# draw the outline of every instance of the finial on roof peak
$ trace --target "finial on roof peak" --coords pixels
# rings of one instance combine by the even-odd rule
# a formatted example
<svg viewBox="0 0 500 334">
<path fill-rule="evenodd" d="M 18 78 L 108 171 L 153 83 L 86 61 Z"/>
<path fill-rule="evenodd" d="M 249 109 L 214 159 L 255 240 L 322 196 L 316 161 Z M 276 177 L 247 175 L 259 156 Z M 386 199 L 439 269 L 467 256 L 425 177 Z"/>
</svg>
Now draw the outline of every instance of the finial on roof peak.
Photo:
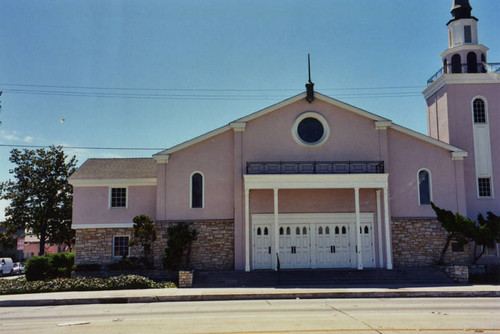
<svg viewBox="0 0 500 334">
<path fill-rule="evenodd" d="M 306 100 L 310 103 L 312 103 L 314 99 L 314 83 L 312 83 L 311 78 L 310 59 L 310 54 L 308 54 L 308 81 L 305 86 L 307 95 L 306 96 Z"/>
</svg>

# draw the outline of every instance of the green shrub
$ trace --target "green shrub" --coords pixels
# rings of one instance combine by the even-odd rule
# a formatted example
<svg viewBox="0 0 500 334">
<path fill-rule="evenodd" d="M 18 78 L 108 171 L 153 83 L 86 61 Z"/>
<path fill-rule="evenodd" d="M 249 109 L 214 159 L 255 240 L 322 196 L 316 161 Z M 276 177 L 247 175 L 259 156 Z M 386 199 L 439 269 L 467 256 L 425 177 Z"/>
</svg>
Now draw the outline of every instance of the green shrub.
<svg viewBox="0 0 500 334">
<path fill-rule="evenodd" d="M 47 257 L 43 256 L 33 257 L 29 259 L 26 263 L 25 268 L 25 274 L 26 280 L 30 281 L 34 281 L 43 280 L 46 278 L 50 271 L 50 267 L 49 262 Z"/>
<path fill-rule="evenodd" d="M 27 262 L 25 268 L 26 278 L 28 281 L 43 280 L 54 278 L 64 277 L 68 278 L 71 277 L 71 273 L 74 265 L 74 253 L 59 253 L 55 254 L 47 254 L 42 256 L 30 258 Z"/>
<path fill-rule="evenodd" d="M 68 291 L 85 291 L 108 290 L 131 289 L 166 288 L 175 288 L 174 284 L 170 282 L 155 282 L 144 277 L 135 275 L 121 275 L 104 279 L 100 278 L 80 277 L 72 279 L 68 278 L 60 278 L 44 281 L 28 281 L 22 278 L 11 280 L 0 280 L 0 295 L 11 294 L 34 293 Z"/>
</svg>

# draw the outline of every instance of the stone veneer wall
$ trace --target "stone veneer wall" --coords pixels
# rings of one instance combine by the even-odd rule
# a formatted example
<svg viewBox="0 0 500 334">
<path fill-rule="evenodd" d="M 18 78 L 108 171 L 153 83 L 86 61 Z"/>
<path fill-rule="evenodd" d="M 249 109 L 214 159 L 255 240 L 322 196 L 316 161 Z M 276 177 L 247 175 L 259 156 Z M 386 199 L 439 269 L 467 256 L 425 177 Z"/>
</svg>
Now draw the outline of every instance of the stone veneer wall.
<svg viewBox="0 0 500 334">
<path fill-rule="evenodd" d="M 113 236 L 126 236 L 133 237 L 133 228 L 96 228 L 94 229 L 77 229 L 75 239 L 75 264 L 110 264 L 119 260 L 113 256 Z M 137 257 L 141 256 L 140 249 L 137 247 L 130 247 L 130 257 Z"/>
<path fill-rule="evenodd" d="M 195 228 L 198 232 L 197 240 L 192 245 L 190 266 L 194 269 L 203 270 L 230 270 L 234 269 L 234 221 L 230 220 L 213 220 L 209 221 L 194 221 L 184 222 Z M 107 264 L 118 261 L 112 256 L 113 240 L 113 236 L 128 236 L 133 237 L 133 228 L 99 228 L 97 229 L 80 229 L 76 230 L 76 239 L 75 248 L 76 252 L 75 261 L 76 264 L 86 264 L 90 263 Z M 154 222 L 157 230 L 157 239 L 153 246 L 154 264 L 156 268 L 162 268 L 162 261 L 168 238 L 167 227 L 180 222 Z M 139 246 L 130 247 L 130 257 L 142 257 L 142 248 Z"/>
<path fill-rule="evenodd" d="M 393 259 L 394 267 L 410 267 L 429 266 L 437 263 L 438 259 L 446 241 L 447 233 L 441 226 L 437 219 L 429 218 L 396 218 L 392 217 L 392 237 Z M 453 252 L 451 242 L 444 260 L 447 265 L 466 265 L 470 263 L 470 245 L 464 245 L 464 251 L 458 252 Z"/>
<path fill-rule="evenodd" d="M 156 222 L 157 234 L 158 238 L 154 246 L 154 259 L 155 267 L 161 267 L 164 250 L 167 245 L 168 236 L 167 227 L 180 223 L 186 223 L 198 231 L 198 235 L 197 240 L 193 242 L 191 253 L 190 268 L 200 270 L 234 270 L 234 220 L 211 220 L 209 221 L 197 221 L 177 222 L 173 221 L 163 222 Z"/>
</svg>

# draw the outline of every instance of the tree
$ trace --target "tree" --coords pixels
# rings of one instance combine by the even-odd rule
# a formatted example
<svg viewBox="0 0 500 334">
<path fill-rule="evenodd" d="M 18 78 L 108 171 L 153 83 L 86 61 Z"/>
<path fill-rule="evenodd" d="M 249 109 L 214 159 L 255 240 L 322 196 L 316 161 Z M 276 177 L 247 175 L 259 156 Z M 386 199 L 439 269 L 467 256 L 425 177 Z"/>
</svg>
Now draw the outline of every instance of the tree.
<svg viewBox="0 0 500 334">
<path fill-rule="evenodd" d="M 46 242 L 54 244 L 64 243 L 70 247 L 74 239 L 74 230 L 71 230 L 72 202 L 72 187 L 68 182 L 68 178 L 76 169 L 76 156 L 69 158 L 65 155 L 61 146 L 52 146 L 48 149 L 26 149 L 22 151 L 15 149 L 11 151 L 10 162 L 17 166 L 9 172 L 14 175 L 14 179 L 0 184 L 0 198 L 11 202 L 5 211 L 6 217 L 5 225 L 7 232 L 16 229 L 29 230 L 40 238 L 40 255 L 44 254 Z"/>
<path fill-rule="evenodd" d="M 438 260 L 438 264 L 443 264 L 445 255 L 449 247 L 451 241 L 454 240 L 461 244 L 466 244 L 471 241 L 472 241 L 476 232 L 476 223 L 472 220 L 463 216 L 458 213 L 453 213 L 450 211 L 442 209 L 436 206 L 431 201 L 431 205 L 437 216 L 437 219 L 448 234 L 445 244 Z"/>
<path fill-rule="evenodd" d="M 155 228 L 154 224 L 152 220 L 149 216 L 145 215 L 141 215 L 133 218 L 134 226 L 133 224 L 134 232 L 134 238 L 130 241 L 129 245 L 133 246 L 138 244 L 142 246 L 143 248 L 144 257 L 148 263 L 149 266 L 149 257 L 152 252 L 152 246 L 157 237 Z"/>
<path fill-rule="evenodd" d="M 475 232 L 474 239 L 475 244 L 474 247 L 474 257 L 473 264 L 477 263 L 477 262 L 484 254 L 488 246 L 489 247 L 494 246 L 496 242 L 500 242 L 500 217 L 495 215 L 491 212 L 487 212 L 487 218 L 485 219 L 482 214 L 478 214 L 478 225 Z M 482 252 L 477 256 L 477 248 L 482 245 Z"/>
<path fill-rule="evenodd" d="M 177 270 L 182 268 L 189 269 L 190 255 L 192 242 L 197 239 L 198 233 L 195 229 L 184 223 L 182 223 L 172 226 L 167 229 L 168 237 L 167 246 L 164 252 L 163 264 L 166 269 L 173 270 Z"/>
</svg>

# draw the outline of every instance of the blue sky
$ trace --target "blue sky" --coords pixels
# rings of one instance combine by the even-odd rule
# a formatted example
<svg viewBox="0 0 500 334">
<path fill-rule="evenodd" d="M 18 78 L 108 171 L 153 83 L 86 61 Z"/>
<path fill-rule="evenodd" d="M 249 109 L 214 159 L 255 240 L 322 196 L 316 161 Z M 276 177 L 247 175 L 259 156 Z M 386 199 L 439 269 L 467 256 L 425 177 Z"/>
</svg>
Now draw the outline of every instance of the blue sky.
<svg viewBox="0 0 500 334">
<path fill-rule="evenodd" d="M 451 0 L 397 1 L 393 0 L 261 1 L 257 0 L 143 1 L 39 1 L 5 0 L 0 11 L 0 85 L 2 108 L 0 115 L 0 144 L 167 148 L 302 92 L 307 78 L 307 54 L 311 53 L 313 82 L 317 91 L 390 119 L 401 125 L 426 133 L 426 111 L 424 98 L 420 93 L 425 87 L 427 79 L 440 68 L 440 53 L 447 48 L 446 24 L 450 18 Z M 489 62 L 500 62 L 499 14 L 500 0 L 471 0 L 473 15 L 479 18 L 479 41 L 490 48 Z M 76 154 L 80 164 L 89 157 L 117 157 L 150 156 L 156 151 L 130 151 L 67 149 L 68 154 Z M 0 147 L 0 182 L 9 179 L 9 147 Z"/>
</svg>

